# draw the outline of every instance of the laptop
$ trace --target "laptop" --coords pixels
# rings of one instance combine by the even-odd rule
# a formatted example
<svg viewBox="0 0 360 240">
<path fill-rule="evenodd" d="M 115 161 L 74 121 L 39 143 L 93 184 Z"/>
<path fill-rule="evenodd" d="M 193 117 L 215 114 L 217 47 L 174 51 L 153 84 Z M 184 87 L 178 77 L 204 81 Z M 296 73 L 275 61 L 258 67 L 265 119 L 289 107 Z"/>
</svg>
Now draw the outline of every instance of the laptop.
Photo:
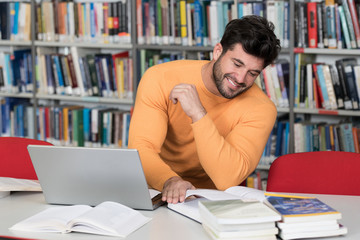
<svg viewBox="0 0 360 240">
<path fill-rule="evenodd" d="M 28 150 L 46 201 L 51 204 L 64 204 L 68 205 L 77 204 L 83 204 L 95 206 L 105 201 L 114 201 L 135 209 L 148 210 L 153 210 L 163 204 L 161 200 L 161 194 L 152 193 L 148 188 L 137 149 L 120 149 L 98 148 L 74 147 L 47 146 L 41 145 L 28 145 Z"/>
</svg>

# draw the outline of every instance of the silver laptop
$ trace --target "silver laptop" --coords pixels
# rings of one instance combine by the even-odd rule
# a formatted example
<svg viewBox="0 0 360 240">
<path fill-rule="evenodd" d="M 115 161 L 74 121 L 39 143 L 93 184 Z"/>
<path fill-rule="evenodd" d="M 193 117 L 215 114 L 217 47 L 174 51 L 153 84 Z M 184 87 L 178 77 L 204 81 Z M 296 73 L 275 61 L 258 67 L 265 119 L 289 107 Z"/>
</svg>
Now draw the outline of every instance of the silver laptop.
<svg viewBox="0 0 360 240">
<path fill-rule="evenodd" d="M 116 149 L 72 147 L 29 145 L 28 150 L 46 201 L 51 204 L 84 204 L 94 206 L 105 201 L 115 201 L 135 209 L 152 210 L 156 208 L 162 204 L 161 195 L 157 195 L 152 198 L 146 182 L 138 152 L 136 149 Z"/>
</svg>

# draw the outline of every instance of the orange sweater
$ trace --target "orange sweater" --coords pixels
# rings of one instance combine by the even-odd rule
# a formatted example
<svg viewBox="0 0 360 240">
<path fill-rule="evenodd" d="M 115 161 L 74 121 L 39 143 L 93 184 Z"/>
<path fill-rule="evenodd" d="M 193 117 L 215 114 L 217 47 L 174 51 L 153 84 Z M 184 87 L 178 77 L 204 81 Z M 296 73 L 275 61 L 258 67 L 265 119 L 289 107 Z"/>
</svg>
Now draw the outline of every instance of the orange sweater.
<svg viewBox="0 0 360 240">
<path fill-rule="evenodd" d="M 201 76 L 201 67 L 209 61 L 189 60 L 180 60 L 154 66 L 146 71 L 138 87 L 136 101 L 130 125 L 129 147 L 138 149 L 149 186 L 161 191 L 166 180 L 174 176 L 179 176 L 188 181 L 198 188 L 215 188 L 223 190 L 231 186 L 239 185 L 256 167 L 262 154 L 269 135 L 276 119 L 276 107 L 263 92 L 255 84 L 246 92 L 231 100 L 214 95 L 206 89 Z M 180 103 L 174 104 L 169 99 L 169 95 L 173 87 L 180 83 L 187 83 L 195 85 L 202 103 L 207 112 L 203 118 L 194 123 L 183 111 Z"/>
</svg>

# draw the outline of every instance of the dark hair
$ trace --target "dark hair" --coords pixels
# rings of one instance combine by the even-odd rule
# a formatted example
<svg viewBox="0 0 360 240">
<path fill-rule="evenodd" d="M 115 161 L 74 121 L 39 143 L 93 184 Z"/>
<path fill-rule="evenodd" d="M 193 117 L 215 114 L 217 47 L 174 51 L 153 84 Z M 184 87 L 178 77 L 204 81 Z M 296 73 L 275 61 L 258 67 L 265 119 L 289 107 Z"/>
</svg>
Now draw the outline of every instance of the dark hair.
<svg viewBox="0 0 360 240">
<path fill-rule="evenodd" d="M 223 50 L 223 54 L 227 52 L 228 49 L 232 50 L 235 44 L 240 43 L 246 53 L 264 59 L 264 67 L 265 67 L 274 61 L 277 57 L 281 49 L 280 40 L 276 36 L 274 32 L 274 24 L 270 22 L 265 18 L 259 16 L 253 15 L 248 15 L 239 19 L 235 19 L 229 22 L 226 26 L 224 34 L 220 42 L 222 46 Z"/>
</svg>

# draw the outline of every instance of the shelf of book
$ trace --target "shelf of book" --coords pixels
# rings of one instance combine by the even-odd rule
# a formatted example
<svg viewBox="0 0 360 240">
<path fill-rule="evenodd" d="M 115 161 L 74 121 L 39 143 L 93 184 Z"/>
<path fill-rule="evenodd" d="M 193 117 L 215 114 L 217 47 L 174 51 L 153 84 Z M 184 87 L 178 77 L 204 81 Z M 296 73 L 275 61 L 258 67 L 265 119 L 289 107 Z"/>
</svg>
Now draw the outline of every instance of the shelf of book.
<svg viewBox="0 0 360 240">
<path fill-rule="evenodd" d="M 295 48 L 294 51 L 294 53 L 300 53 L 313 54 L 332 55 L 340 55 L 359 56 L 359 49 L 340 49 L 316 48 Z"/>
<path fill-rule="evenodd" d="M 190 46 L 172 45 L 153 45 L 149 44 L 149 45 L 140 44 L 136 44 L 136 48 L 140 50 L 142 49 L 153 50 L 161 50 L 180 51 L 212 51 L 214 47 L 210 46 Z"/>
<path fill-rule="evenodd" d="M 34 97 L 33 94 L 34 93 L 10 93 L 0 92 L 0 97 L 4 97 L 17 98 L 25 98 L 32 99 Z"/>
<path fill-rule="evenodd" d="M 7 40 L 0 40 L 0 46 L 26 46 L 30 47 L 32 43 L 31 41 L 23 41 Z"/>
<path fill-rule="evenodd" d="M 294 113 L 311 114 L 326 115 L 330 115 L 345 116 L 349 116 L 360 117 L 360 111 L 344 110 L 331 110 L 319 109 L 301 108 L 295 108 L 293 109 Z"/>
<path fill-rule="evenodd" d="M 50 42 L 40 41 L 35 41 L 35 43 L 34 43 L 36 47 L 72 47 L 85 48 L 106 49 L 115 49 L 120 50 L 118 49 L 126 50 L 130 50 L 134 47 L 133 46 L 132 44 L 118 43 L 110 43 L 82 42 L 58 42 L 54 41 Z"/>
<path fill-rule="evenodd" d="M 77 97 L 77 96 L 54 95 L 52 95 L 42 94 L 38 94 L 36 95 L 37 99 L 56 100 L 61 100 L 65 101 L 78 102 L 91 103 L 108 104 L 129 105 L 129 106 L 133 105 L 133 99 L 126 99 L 98 97 L 90 96 Z"/>
</svg>

